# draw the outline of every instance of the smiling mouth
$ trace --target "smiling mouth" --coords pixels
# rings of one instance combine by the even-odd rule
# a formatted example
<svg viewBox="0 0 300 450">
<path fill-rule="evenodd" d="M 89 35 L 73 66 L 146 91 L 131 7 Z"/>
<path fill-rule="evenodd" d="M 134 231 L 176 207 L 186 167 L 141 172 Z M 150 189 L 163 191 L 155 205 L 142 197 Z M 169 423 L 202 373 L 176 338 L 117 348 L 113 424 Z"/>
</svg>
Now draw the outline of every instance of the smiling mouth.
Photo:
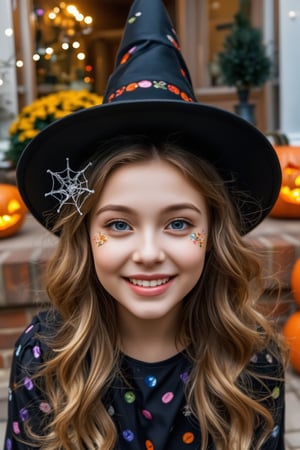
<svg viewBox="0 0 300 450">
<path fill-rule="evenodd" d="M 163 285 L 167 283 L 171 280 L 171 277 L 165 277 L 167 278 L 149 280 L 145 280 L 132 278 L 128 278 L 129 282 L 134 285 L 146 288 L 151 288 Z"/>
</svg>

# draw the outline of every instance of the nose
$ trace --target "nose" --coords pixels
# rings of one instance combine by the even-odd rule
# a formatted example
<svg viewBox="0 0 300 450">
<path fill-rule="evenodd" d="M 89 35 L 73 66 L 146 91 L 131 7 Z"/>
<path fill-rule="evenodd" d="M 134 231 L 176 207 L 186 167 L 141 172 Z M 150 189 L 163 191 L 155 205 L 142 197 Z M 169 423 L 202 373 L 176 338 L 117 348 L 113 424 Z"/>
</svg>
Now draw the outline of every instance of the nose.
<svg viewBox="0 0 300 450">
<path fill-rule="evenodd" d="M 137 243 L 136 249 L 133 253 L 132 258 L 135 263 L 142 264 L 146 266 L 151 266 L 164 261 L 165 259 L 165 252 L 162 247 L 161 243 L 161 239 L 152 231 L 148 230 L 141 234 Z"/>
</svg>

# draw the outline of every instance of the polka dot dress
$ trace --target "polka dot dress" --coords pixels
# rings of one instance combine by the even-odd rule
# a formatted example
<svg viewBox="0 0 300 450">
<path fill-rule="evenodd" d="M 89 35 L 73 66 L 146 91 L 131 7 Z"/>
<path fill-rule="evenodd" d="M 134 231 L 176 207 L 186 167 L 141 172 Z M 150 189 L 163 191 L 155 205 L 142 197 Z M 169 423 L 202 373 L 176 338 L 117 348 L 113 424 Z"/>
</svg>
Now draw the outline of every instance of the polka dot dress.
<svg viewBox="0 0 300 450">
<path fill-rule="evenodd" d="M 191 414 L 185 400 L 184 389 L 190 373 L 190 364 L 185 355 L 181 353 L 169 359 L 158 363 L 147 363 L 138 361 L 128 357 L 124 357 L 122 363 L 122 370 L 126 377 L 127 383 L 117 380 L 110 392 L 110 398 L 108 402 L 108 410 L 115 422 L 119 431 L 119 438 L 118 449 L 145 449 L 154 450 L 200 448 L 200 437 L 198 424 Z"/>
<path fill-rule="evenodd" d="M 191 364 L 183 352 L 160 363 L 150 363 L 142 362 L 126 356 L 122 356 L 121 364 L 123 376 L 115 379 L 104 401 L 108 411 L 115 423 L 118 431 L 118 441 L 114 450 L 199 450 L 201 445 L 201 437 L 197 421 L 192 415 L 185 398 L 185 388 L 191 369 Z M 30 450 L 38 447 L 30 446 L 30 439 L 26 434 L 25 424 L 29 420 L 34 432 L 41 434 L 51 415 L 51 408 L 43 392 L 31 378 L 44 358 L 47 350 L 36 334 L 46 334 L 51 331 L 45 324 L 45 314 L 39 314 L 17 341 L 12 367 L 8 399 L 8 419 L 4 450 Z M 249 364 L 251 370 L 264 377 L 265 388 L 254 377 L 250 379 L 241 377 L 241 381 L 252 394 L 250 395 L 259 399 L 273 414 L 275 421 L 274 429 L 261 450 L 284 450 L 284 382 L 267 379 L 278 375 L 281 367 L 269 352 L 265 351 L 254 355 Z M 215 450 L 210 442 L 208 450 Z"/>
</svg>

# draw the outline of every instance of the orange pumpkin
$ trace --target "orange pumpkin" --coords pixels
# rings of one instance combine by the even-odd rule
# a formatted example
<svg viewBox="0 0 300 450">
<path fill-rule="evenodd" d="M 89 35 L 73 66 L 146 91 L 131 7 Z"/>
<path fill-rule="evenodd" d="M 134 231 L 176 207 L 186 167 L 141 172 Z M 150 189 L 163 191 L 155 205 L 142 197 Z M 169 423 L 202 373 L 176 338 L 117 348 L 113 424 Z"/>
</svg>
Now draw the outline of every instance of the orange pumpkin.
<svg viewBox="0 0 300 450">
<path fill-rule="evenodd" d="M 300 218 L 300 146 L 293 146 L 285 145 L 277 146 L 275 145 L 274 147 L 280 162 L 282 173 L 282 183 L 280 192 L 277 200 L 270 214 L 272 217 L 293 218 Z"/>
<path fill-rule="evenodd" d="M 295 263 L 292 269 L 291 276 L 291 282 L 290 282 L 292 293 L 295 299 L 296 303 L 300 306 L 300 258 L 298 258 Z"/>
<path fill-rule="evenodd" d="M 290 363 L 292 367 L 295 371 L 300 373 L 300 311 L 297 311 L 291 315 L 287 320 L 283 328 L 283 334 L 290 348 Z"/>
<path fill-rule="evenodd" d="M 5 238 L 10 236 L 14 234 L 19 230 L 23 223 L 26 216 L 27 209 L 24 203 L 16 186 L 8 184 L 0 184 L 0 238 Z"/>
</svg>

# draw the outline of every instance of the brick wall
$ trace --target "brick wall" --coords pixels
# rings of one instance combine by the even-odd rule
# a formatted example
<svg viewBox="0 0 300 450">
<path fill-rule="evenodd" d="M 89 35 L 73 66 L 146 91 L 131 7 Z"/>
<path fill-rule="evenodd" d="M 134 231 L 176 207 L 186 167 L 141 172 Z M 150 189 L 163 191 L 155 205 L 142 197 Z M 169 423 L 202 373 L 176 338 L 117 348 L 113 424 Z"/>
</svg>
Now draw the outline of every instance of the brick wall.
<svg viewBox="0 0 300 450">
<path fill-rule="evenodd" d="M 46 261 L 52 250 L 51 248 L 41 249 L 26 248 L 28 249 L 13 249 L 10 251 L 0 252 L 0 369 L 6 369 L 10 367 L 12 354 L 15 342 L 18 337 L 37 312 L 46 306 L 47 298 L 43 286 L 43 275 Z"/>
<path fill-rule="evenodd" d="M 15 249 L 0 251 L 0 369 L 6 369 L 10 367 L 11 359 L 15 341 L 31 319 L 47 300 L 43 287 L 43 275 L 46 262 L 52 250 L 51 248 L 28 248 L 20 249 Z"/>
<path fill-rule="evenodd" d="M 20 333 L 24 330 L 31 319 L 47 302 L 47 297 L 44 291 L 43 284 L 43 279 L 46 263 L 53 250 L 56 240 L 38 224 L 29 213 L 21 230 L 14 236 L 4 239 L 0 239 L 0 370 L 9 368 L 15 342 Z"/>
<path fill-rule="evenodd" d="M 22 305 L 27 304 L 31 305 L 38 301 L 45 300 L 45 296 L 43 288 L 43 272 L 47 261 L 52 251 L 52 248 L 34 248 L 31 247 L 27 248 L 19 248 L 5 249 L 0 252 L 0 306 L 10 305 Z"/>
<path fill-rule="evenodd" d="M 16 340 L 21 333 L 26 327 L 38 309 L 37 307 L 26 307 L 1 308 L 0 313 L 0 369 L 9 369 L 11 364 L 12 352 Z"/>
<path fill-rule="evenodd" d="M 275 323 L 280 330 L 288 317 L 294 312 L 296 307 L 294 298 L 290 290 L 284 290 L 279 293 L 278 291 L 274 290 L 266 290 L 261 298 L 259 302 L 259 309 L 262 314 L 267 318 Z"/>
</svg>

